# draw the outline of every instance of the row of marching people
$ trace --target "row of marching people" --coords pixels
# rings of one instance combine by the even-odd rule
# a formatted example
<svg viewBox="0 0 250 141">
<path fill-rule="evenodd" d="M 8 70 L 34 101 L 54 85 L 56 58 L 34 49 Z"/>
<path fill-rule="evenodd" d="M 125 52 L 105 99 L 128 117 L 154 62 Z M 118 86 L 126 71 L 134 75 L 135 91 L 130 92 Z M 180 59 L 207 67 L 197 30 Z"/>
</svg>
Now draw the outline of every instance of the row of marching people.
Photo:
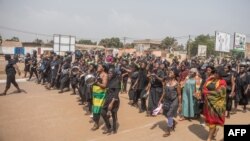
<svg viewBox="0 0 250 141">
<path fill-rule="evenodd" d="M 167 117 L 167 131 L 164 136 L 169 136 L 171 131 L 175 129 L 176 122 L 174 117 L 179 117 L 178 121 L 198 119 L 202 116 L 205 118 L 205 122 L 209 125 L 209 134 L 208 141 L 215 137 L 218 131 L 217 125 L 223 125 L 225 121 L 225 118 L 230 118 L 230 115 L 237 112 L 238 105 L 242 105 L 242 112 L 245 113 L 250 91 L 250 74 L 249 63 L 242 61 L 237 62 L 233 61 L 229 62 L 224 60 L 221 64 L 215 64 L 215 60 L 207 60 L 203 62 L 199 60 L 185 60 L 181 62 L 174 60 L 170 63 L 167 61 L 160 58 L 144 58 L 132 60 L 131 63 L 130 68 L 123 68 L 127 73 L 131 81 L 131 85 L 128 93 L 130 101 L 129 104 L 136 107 L 139 107 L 139 113 L 146 112 L 146 116 L 156 116 L 162 108 L 162 113 Z"/>
<path fill-rule="evenodd" d="M 119 70 L 113 65 L 105 63 L 101 57 L 98 62 L 92 62 L 94 56 L 82 57 L 76 56 L 74 62 L 72 62 L 72 55 L 73 54 L 69 53 L 64 56 L 57 55 L 53 52 L 49 55 L 41 55 L 39 60 L 35 57 L 31 56 L 33 57 L 27 61 L 26 65 L 29 65 L 29 69 L 30 75 L 28 81 L 30 81 L 33 73 L 36 75 L 38 84 L 44 85 L 46 89 L 51 90 L 59 90 L 58 93 L 62 93 L 70 91 L 70 87 L 72 90 L 72 95 L 79 93 L 80 98 L 79 105 L 85 105 L 87 108 L 86 115 L 90 115 L 94 123 L 92 130 L 97 130 L 99 127 L 99 121 L 101 116 L 106 124 L 107 130 L 102 133 L 106 134 L 117 133 L 117 114 L 120 104 L 119 95 L 121 88 L 121 74 Z M 113 120 L 112 128 L 109 120 L 110 116 Z M 31 68 L 35 68 L 35 70 L 31 70 Z M 29 53 L 26 57 L 29 58 Z"/>
<path fill-rule="evenodd" d="M 104 134 L 116 133 L 117 129 L 116 123 L 117 121 L 117 113 L 120 105 L 119 94 L 126 93 L 128 82 L 130 86 L 128 90 L 129 105 L 139 108 L 139 113 L 146 113 L 146 117 L 155 116 L 160 113 L 161 109 L 167 120 L 167 130 L 164 136 L 169 136 L 171 131 L 175 131 L 177 115 L 179 121 L 197 119 L 204 116 L 206 124 L 209 125 L 209 134 L 208 141 L 216 136 L 218 130 L 217 126 L 224 124 L 226 116 L 229 119 L 231 114 L 237 113 L 238 105 L 242 105 L 242 112 L 246 112 L 250 89 L 250 68 L 248 61 L 230 61 L 224 60 L 219 64 L 212 58 L 203 61 L 198 59 L 186 60 L 180 61 L 175 57 L 171 63 L 163 58 L 148 55 L 144 57 L 134 56 L 110 57 L 107 62 L 104 53 L 100 52 L 96 54 L 78 55 L 73 63 L 70 52 L 63 57 L 53 53 L 49 56 L 42 56 L 38 62 L 34 54 L 31 59 L 27 61 L 30 66 L 30 79 L 33 74 L 37 75 L 37 82 L 44 85 L 48 90 L 53 89 L 58 89 L 60 94 L 70 90 L 70 86 L 74 95 L 78 90 L 80 98 L 80 104 L 84 104 L 87 108 L 87 114 L 92 116 L 94 123 L 92 130 L 98 130 L 100 117 L 103 117 L 107 128 Z M 108 121 L 111 116 L 113 120 L 113 128 Z"/>
</svg>

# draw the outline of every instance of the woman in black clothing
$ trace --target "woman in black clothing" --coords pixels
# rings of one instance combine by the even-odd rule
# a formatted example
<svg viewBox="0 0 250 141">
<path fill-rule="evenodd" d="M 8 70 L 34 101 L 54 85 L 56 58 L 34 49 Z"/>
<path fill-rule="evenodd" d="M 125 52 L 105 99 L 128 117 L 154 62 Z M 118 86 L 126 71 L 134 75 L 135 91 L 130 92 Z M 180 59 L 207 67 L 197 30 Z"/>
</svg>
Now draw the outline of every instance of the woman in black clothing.
<svg viewBox="0 0 250 141">
<path fill-rule="evenodd" d="M 224 77 L 223 78 L 226 82 L 227 83 L 226 92 L 226 109 L 227 113 L 226 117 L 229 118 L 230 118 L 230 112 L 232 108 L 232 100 L 235 95 L 235 78 L 234 74 L 231 69 L 231 66 L 230 65 L 226 65 L 224 68 L 225 73 L 226 73 Z"/>
<path fill-rule="evenodd" d="M 5 68 L 5 71 L 7 76 L 6 87 L 3 93 L 2 94 L 2 95 L 6 95 L 9 88 L 10 88 L 11 84 L 11 83 L 17 88 L 17 92 L 19 92 L 20 94 L 21 91 L 17 83 L 15 78 L 16 72 L 17 71 L 20 77 L 21 73 L 21 72 L 16 64 L 16 61 L 10 58 L 12 57 L 9 55 L 5 55 L 5 60 L 9 62 L 8 63 Z"/>
<path fill-rule="evenodd" d="M 30 71 L 30 75 L 28 81 L 30 81 L 33 76 L 33 72 L 34 73 L 38 81 L 37 65 L 37 53 L 34 49 L 32 57 L 30 61 L 31 66 Z"/>
<path fill-rule="evenodd" d="M 136 92 L 134 96 L 134 103 L 131 105 L 137 105 L 138 100 L 140 97 L 141 101 L 141 108 L 139 112 L 142 113 L 146 111 L 147 110 L 146 103 L 146 99 L 145 94 L 147 93 L 148 89 L 148 85 L 149 79 L 148 81 L 146 66 L 146 62 L 141 62 L 140 67 L 138 74 L 138 78 L 135 83 L 133 87 L 131 88 L 136 89 Z"/>
<path fill-rule="evenodd" d="M 157 61 L 154 65 L 153 71 L 151 72 L 150 77 L 150 90 L 148 104 L 148 112 L 147 114 L 148 116 L 152 115 L 153 110 L 157 108 L 159 100 L 161 97 L 163 89 L 163 85 L 162 84 L 164 76 L 164 73 L 162 69 L 160 69 L 159 64 Z"/>
<path fill-rule="evenodd" d="M 69 74 L 70 64 L 71 60 L 70 59 L 66 59 L 64 62 L 64 64 L 62 65 L 60 77 L 60 91 L 57 93 L 62 93 L 64 92 L 64 88 L 67 88 L 66 92 L 67 91 L 71 90 L 70 89 L 69 86 L 70 88 L 70 79 Z"/>
<path fill-rule="evenodd" d="M 177 116 L 177 111 L 181 109 L 181 89 L 179 84 L 176 79 L 177 73 L 173 73 L 175 72 L 171 70 L 169 73 L 169 78 L 166 82 L 166 84 L 164 87 L 164 92 L 159 101 L 159 103 L 160 105 L 163 101 L 163 108 L 162 106 L 163 112 L 163 113 L 167 119 L 167 130 L 165 134 L 162 136 L 166 137 L 169 136 L 171 131 L 174 130 L 176 121 L 175 123 L 174 118 L 175 117 Z"/>
<path fill-rule="evenodd" d="M 86 114 L 87 115 L 91 114 L 92 110 L 93 101 L 92 100 L 92 86 L 85 83 L 83 88 L 83 92 L 84 98 L 85 98 L 88 105 L 86 106 L 88 106 L 88 110 Z M 95 64 L 91 64 L 90 63 L 89 68 L 86 75 L 85 76 L 89 74 L 91 74 L 95 76 L 97 76 L 97 75 L 96 71 L 97 67 Z"/>
<path fill-rule="evenodd" d="M 239 105 L 243 105 L 243 111 L 245 114 L 246 110 L 246 105 L 248 105 L 248 98 L 247 93 L 249 88 L 250 80 L 249 81 L 250 77 L 247 73 L 246 70 L 246 65 L 242 64 L 239 67 L 239 75 L 237 76 L 236 83 L 237 81 L 236 86 L 237 84 L 236 89 L 236 96 L 238 96 L 239 101 Z M 238 106 L 234 107 L 237 108 L 237 107 Z"/>
<path fill-rule="evenodd" d="M 104 120 L 105 124 L 107 128 L 107 130 L 102 133 L 105 134 L 109 134 L 113 131 L 114 135 L 117 131 L 117 112 L 119 108 L 120 103 L 119 96 L 118 96 L 121 89 L 121 80 L 119 76 L 116 73 L 114 69 L 110 69 L 108 73 L 108 80 L 106 97 L 105 104 L 104 102 L 103 108 L 101 114 Z M 111 125 L 109 121 L 109 117 L 108 112 L 110 112 L 112 116 L 113 124 L 113 128 L 112 130 Z"/>
<path fill-rule="evenodd" d="M 31 59 L 30 57 L 30 53 L 27 53 L 26 56 L 24 64 L 25 64 L 24 71 L 24 78 L 26 78 L 27 72 L 30 72 L 30 63 L 29 63 Z"/>
<path fill-rule="evenodd" d="M 136 64 L 132 64 L 131 68 L 131 72 L 130 76 L 131 82 L 130 88 L 128 93 L 129 97 L 129 102 L 130 100 L 129 104 L 135 103 L 134 102 L 134 96 L 136 92 L 136 90 L 134 88 L 136 87 L 134 86 L 136 81 L 138 77 L 139 71 L 138 73 L 138 68 Z"/>
</svg>

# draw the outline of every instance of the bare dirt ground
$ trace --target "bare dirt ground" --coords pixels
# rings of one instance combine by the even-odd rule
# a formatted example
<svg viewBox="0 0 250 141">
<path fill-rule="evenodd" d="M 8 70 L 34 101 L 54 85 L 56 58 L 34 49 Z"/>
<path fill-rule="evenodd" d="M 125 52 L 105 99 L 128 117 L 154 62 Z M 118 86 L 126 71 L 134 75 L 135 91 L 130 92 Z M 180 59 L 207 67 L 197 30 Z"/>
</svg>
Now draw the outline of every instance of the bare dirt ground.
<svg viewBox="0 0 250 141">
<path fill-rule="evenodd" d="M 128 105 L 128 98 L 127 94 L 120 94 L 121 104 L 118 114 L 118 120 L 119 126 L 117 135 L 103 135 L 102 133 L 105 126 L 101 120 L 102 125 L 100 129 L 96 131 L 91 131 L 92 123 L 88 123 L 91 121 L 90 117 L 86 115 L 82 105 L 78 105 L 79 95 L 70 95 L 71 92 L 60 94 L 59 95 L 57 90 L 48 91 L 41 85 L 36 84 L 33 82 L 19 82 L 20 87 L 26 91 L 19 94 L 12 93 L 15 91 L 13 85 L 6 96 L 0 96 L 0 141 L 90 141 L 112 141 L 110 140 L 123 141 L 133 140 L 140 141 L 150 141 L 155 140 L 159 141 L 164 140 L 181 141 L 185 140 L 196 141 L 206 140 L 208 128 L 201 126 L 199 120 L 185 121 L 179 121 L 175 132 L 172 132 L 171 136 L 164 138 L 162 136 L 166 127 L 166 119 L 161 115 L 154 117 L 146 117 L 145 113 L 139 114 L 137 109 Z M 231 119 L 226 120 L 226 124 L 249 124 L 250 111 L 249 106 L 247 113 L 242 113 L 239 108 L 238 114 L 232 115 Z M 223 129 L 221 127 L 217 136 L 217 140 L 223 139 Z M 0 90 L 3 91 L 5 84 L 1 83 L 0 86 Z"/>
</svg>

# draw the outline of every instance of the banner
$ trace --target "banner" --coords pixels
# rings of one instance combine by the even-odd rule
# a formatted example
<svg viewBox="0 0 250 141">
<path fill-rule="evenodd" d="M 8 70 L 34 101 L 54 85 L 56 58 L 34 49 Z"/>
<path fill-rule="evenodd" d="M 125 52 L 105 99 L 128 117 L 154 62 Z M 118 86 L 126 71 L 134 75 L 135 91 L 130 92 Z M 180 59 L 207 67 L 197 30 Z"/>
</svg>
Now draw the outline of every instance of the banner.
<svg viewBox="0 0 250 141">
<path fill-rule="evenodd" d="M 246 35 L 238 33 L 235 33 L 234 36 L 234 49 L 241 50 L 245 50 L 246 46 Z"/>
<path fill-rule="evenodd" d="M 215 49 L 216 51 L 225 52 L 230 52 L 230 34 L 225 33 L 221 32 L 216 32 L 216 40 Z"/>
<path fill-rule="evenodd" d="M 59 35 L 54 35 L 54 37 L 52 38 L 54 38 L 53 42 L 54 42 L 53 48 L 54 52 L 59 53 L 59 54 L 67 51 L 74 52 L 75 52 L 75 36 Z"/>
<path fill-rule="evenodd" d="M 207 46 L 205 45 L 198 45 L 198 52 L 197 56 L 206 56 L 207 52 Z"/>
</svg>

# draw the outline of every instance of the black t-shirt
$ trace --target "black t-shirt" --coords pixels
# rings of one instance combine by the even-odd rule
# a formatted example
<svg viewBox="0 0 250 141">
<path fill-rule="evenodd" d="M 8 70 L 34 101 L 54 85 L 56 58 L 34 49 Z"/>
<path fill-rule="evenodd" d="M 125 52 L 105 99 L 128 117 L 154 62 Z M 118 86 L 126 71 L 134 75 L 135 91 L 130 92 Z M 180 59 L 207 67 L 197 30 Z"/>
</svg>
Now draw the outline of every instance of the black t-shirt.
<svg viewBox="0 0 250 141">
<path fill-rule="evenodd" d="M 152 77 L 151 80 L 151 86 L 154 87 L 162 87 L 162 81 L 161 81 L 156 78 L 154 77 L 156 76 L 150 76 Z M 156 73 L 157 76 L 161 78 L 164 78 L 164 72 L 163 71 L 158 69 Z"/>
<path fill-rule="evenodd" d="M 121 69 L 121 73 L 122 75 L 126 73 L 127 73 L 127 71 L 123 69 Z M 122 78 L 125 80 L 128 79 L 128 75 L 126 75 Z M 127 69 L 129 69 L 125 66 L 122 66 Z"/>
<path fill-rule="evenodd" d="M 140 69 L 138 75 L 138 89 L 144 89 L 147 85 L 148 84 L 147 71 L 144 69 Z"/>
<path fill-rule="evenodd" d="M 29 62 L 31 59 L 30 57 L 26 58 L 25 59 L 25 65 L 29 65 L 28 66 L 30 65 Z"/>
<path fill-rule="evenodd" d="M 37 65 L 37 60 L 34 56 L 31 60 L 32 60 L 32 63 L 31 65 L 34 69 Z"/>
<path fill-rule="evenodd" d="M 134 71 L 136 72 L 132 72 L 130 77 L 131 79 L 131 85 L 133 85 L 136 81 L 138 77 L 138 71 Z"/>
<path fill-rule="evenodd" d="M 11 59 L 12 60 L 9 60 L 7 65 L 6 66 L 5 70 L 7 75 L 12 74 L 16 74 L 16 70 L 15 70 L 14 66 L 16 63 L 16 61 Z"/>
<path fill-rule="evenodd" d="M 60 62 L 58 60 L 54 60 L 50 63 L 51 71 L 52 71 L 52 75 L 56 75 L 58 71 Z"/>
</svg>

